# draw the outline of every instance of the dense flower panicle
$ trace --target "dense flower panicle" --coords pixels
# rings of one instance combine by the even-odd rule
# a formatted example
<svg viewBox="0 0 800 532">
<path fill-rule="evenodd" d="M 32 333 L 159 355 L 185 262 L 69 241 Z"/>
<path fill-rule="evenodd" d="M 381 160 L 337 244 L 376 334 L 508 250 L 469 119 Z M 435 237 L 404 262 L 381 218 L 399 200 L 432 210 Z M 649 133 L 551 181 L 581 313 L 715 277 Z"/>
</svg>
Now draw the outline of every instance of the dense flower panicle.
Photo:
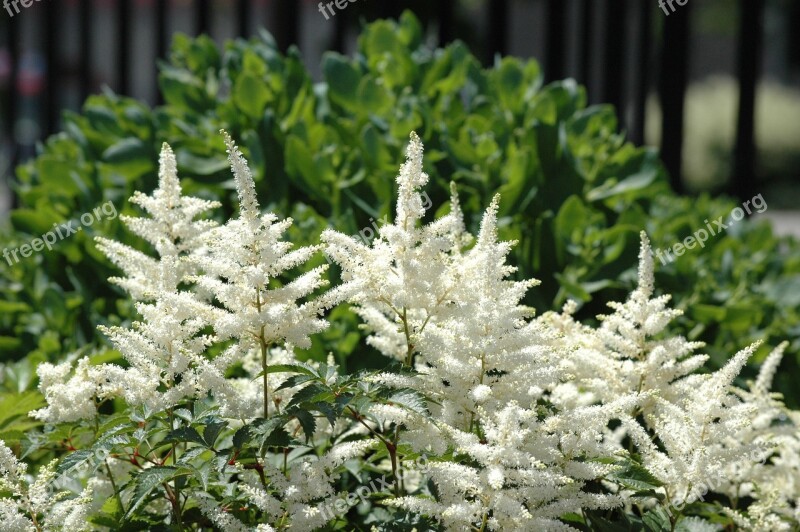
<svg viewBox="0 0 800 532">
<path fill-rule="evenodd" d="M 449 314 L 458 295 L 452 292 L 460 285 L 460 273 L 456 264 L 466 240 L 463 219 L 457 197 L 454 193 L 450 213 L 438 220 L 427 225 L 420 225 L 426 206 L 419 188 L 427 182 L 427 176 L 422 169 L 422 143 L 413 133 L 407 151 L 407 159 L 398 176 L 399 191 L 395 223 L 382 226 L 376 239 L 368 246 L 351 237 L 332 230 L 325 230 L 321 237 L 326 254 L 342 268 L 343 284 L 332 291 L 332 297 L 347 300 L 355 305 L 354 309 L 373 333 L 367 341 L 386 356 L 400 360 L 410 360 L 417 351 L 416 346 L 428 325 Z"/>
<path fill-rule="evenodd" d="M 270 344 L 286 342 L 299 347 L 310 347 L 309 336 L 325 329 L 328 324 L 318 316 L 327 304 L 327 300 L 312 300 L 301 302 L 327 283 L 323 278 L 325 266 L 315 268 L 280 286 L 275 286 L 280 277 L 290 270 L 304 264 L 319 250 L 315 246 L 292 250 L 292 244 L 280 239 L 292 222 L 291 218 L 281 221 L 273 214 L 260 215 L 252 175 L 242 155 L 229 136 L 224 134 L 241 204 L 239 217 L 205 234 L 203 238 L 208 253 L 195 259 L 202 274 L 191 279 L 202 289 L 212 295 L 223 308 L 209 306 L 207 312 L 220 339 L 238 338 L 244 347 L 256 347 L 258 341 Z"/>
<path fill-rule="evenodd" d="M 94 418 L 97 414 L 96 399 L 100 394 L 100 382 L 103 378 L 102 374 L 95 368 L 91 366 L 88 358 L 84 357 L 78 362 L 73 375 L 73 369 L 71 364 L 67 362 L 56 365 L 48 363 L 41 363 L 37 368 L 37 374 L 39 378 L 39 388 L 47 402 L 47 407 L 31 412 L 30 416 L 49 423 L 57 423 L 70 422 Z"/>
<path fill-rule="evenodd" d="M 177 494 L 178 481 L 159 482 L 167 498 L 145 503 L 149 511 L 180 515 L 180 497 L 215 527 L 225 531 L 317 530 L 336 517 L 328 505 L 337 498 L 356 505 L 341 487 L 388 462 L 394 485 L 361 504 L 399 508 L 434 521 L 444 530 L 571 530 L 567 514 L 590 521 L 600 511 L 619 510 L 641 514 L 654 507 L 663 512 L 713 493 L 732 501 L 754 501 L 745 509 L 719 510 L 731 524 L 746 530 L 794 530 L 800 521 L 800 413 L 789 410 L 770 388 L 787 343 L 768 355 L 756 380 L 745 389 L 733 383 L 760 344 L 744 348 L 716 373 L 699 372 L 708 357 L 695 352 L 703 345 L 669 333 L 669 325 L 681 312 L 668 307 L 669 296 L 656 296 L 652 253 L 647 235 L 642 232 L 637 286 L 625 302 L 608 304 L 612 311 L 592 327 L 576 320 L 577 302 L 538 317 L 522 300 L 539 281 L 513 279 L 516 269 L 506 261 L 515 243 L 499 239 L 499 195 L 486 208 L 477 236 L 467 233 L 455 185 L 451 184 L 450 213 L 426 224 L 424 146 L 413 133 L 399 174 L 396 216 L 369 245 L 330 229 L 322 234 L 323 245 L 295 249 L 283 237 L 293 220 L 261 213 L 251 170 L 232 138 L 223 132 L 240 204 L 239 215 L 223 225 L 196 219 L 216 204 L 182 195 L 174 154 L 166 144 L 161 152 L 159 187 L 151 197 L 138 193 L 132 198 L 151 218 L 124 218 L 129 228 L 156 248 L 157 258 L 105 239 L 97 244 L 128 276 L 114 281 L 130 292 L 140 318 L 129 326 L 100 327 L 128 364 L 93 364 L 85 356 L 74 365 L 41 363 L 36 371 L 47 406 L 30 414 L 50 424 L 93 420 L 99 431 L 100 402 L 121 398 L 127 407 L 168 417 L 171 434 L 198 403 L 213 405 L 202 432 L 181 430 L 197 447 L 184 446 L 181 460 L 213 455 L 211 468 L 199 472 L 202 488 Z M 47 515 L 44 530 L 83 530 L 93 501 L 106 495 L 129 499 L 139 488 L 117 490 L 114 475 L 127 486 L 154 467 L 184 474 L 175 443 L 166 457 L 139 463 L 139 452 L 100 471 L 79 496 L 54 499 L 46 489 L 55 477 L 55 463 L 41 469 L 33 481 L 9 448 L 0 442 L 0 492 L 0 520 L 3 530 L 37 531 L 35 517 Z M 310 348 L 312 336 L 328 327 L 322 312 L 341 302 L 348 302 L 371 334 L 367 342 L 405 367 L 366 376 L 355 385 L 332 364 L 299 363 L 293 347 Z M 342 284 L 322 294 L 324 266 L 291 276 L 291 271 L 306 265 L 321 248 L 341 269 Z M 401 477 L 395 467 L 406 455 L 431 458 L 425 471 Z M 684 515 L 670 525 L 676 530 L 717 530 L 716 524 Z M 220 417 L 237 432 L 208 443 L 205 439 Z M 264 436 L 259 452 L 239 461 L 248 437 Z M 633 466 L 648 472 L 626 482 L 620 476 Z"/>
<path fill-rule="evenodd" d="M 654 297 L 653 262 L 648 238 L 642 233 L 638 287 L 624 304 L 610 303 L 615 313 L 601 317 L 602 323 L 598 330 L 579 324 L 570 316 L 576 308 L 571 304 L 560 315 L 548 314 L 545 319 L 564 335 L 564 343 L 573 345 L 569 372 L 575 375 L 575 381 L 561 385 L 554 397 L 561 408 L 572 408 L 589 400 L 607 403 L 624 394 L 637 393 L 642 396 L 638 406 L 623 414 L 621 428 L 613 432 L 621 451 L 623 438 L 629 438 L 642 457 L 643 465 L 664 484 L 671 501 L 677 503 L 696 500 L 711 491 L 732 494 L 744 484 L 753 489 L 753 467 L 772 453 L 774 443 L 767 440 L 774 434 L 770 429 L 756 437 L 752 427 L 769 423 L 780 414 L 774 402 L 771 406 L 766 392 L 779 360 L 779 353 L 770 356 L 750 395 L 732 385 L 734 380 L 759 344 L 755 344 L 739 352 L 725 367 L 713 374 L 695 373 L 708 358 L 693 352 L 703 345 L 678 337 L 663 336 L 667 326 L 681 312 L 667 308 L 668 296 Z M 763 421 L 753 424 L 763 415 Z"/>
<path fill-rule="evenodd" d="M 91 530 L 88 515 L 93 498 L 94 482 L 89 482 L 85 490 L 76 497 L 71 497 L 69 492 L 56 492 L 50 489 L 55 476 L 55 460 L 40 468 L 35 477 L 27 475 L 27 466 L 18 460 L 4 442 L 0 441 L 0 489 L 8 494 L 0 498 L 0 525 L 4 532 L 34 532 L 41 531 L 82 532 Z"/>
<path fill-rule="evenodd" d="M 109 280 L 127 290 L 135 301 L 151 300 L 157 293 L 173 291 L 189 272 L 190 263 L 178 259 L 192 254 L 199 248 L 198 237 L 217 224 L 211 220 L 196 219 L 211 209 L 219 207 L 220 203 L 182 195 L 177 173 L 177 163 L 172 149 L 165 143 L 162 148 L 159 169 L 159 185 L 151 197 L 137 191 L 130 200 L 149 214 L 151 218 L 120 217 L 129 230 L 152 245 L 162 259 L 161 262 L 127 245 L 100 237 L 96 239 L 98 248 L 118 267 L 126 274 L 125 278 L 113 277 Z"/>
<path fill-rule="evenodd" d="M 418 377 L 408 379 L 379 374 L 377 381 L 416 389 L 432 399 L 433 422 L 397 407 L 375 406 L 371 413 L 407 427 L 407 439 L 416 450 L 443 453 L 442 444 L 469 457 L 476 465 L 445 463 L 434 467 L 431 476 L 438 493 L 436 504 L 406 497 L 392 503 L 412 511 L 424 507 L 450 531 L 479 526 L 484 519 L 491 530 L 523 530 L 563 527 L 556 518 L 569 510 L 619 505 L 618 497 L 590 497 L 582 491 L 583 482 L 601 477 L 614 467 L 579 465 L 578 460 L 608 454 L 608 445 L 603 444 L 603 431 L 618 408 L 609 406 L 541 420 L 537 402 L 565 376 L 560 360 L 566 356 L 556 344 L 557 334 L 533 317 L 533 310 L 520 304 L 527 291 L 538 284 L 536 280 L 514 281 L 509 278 L 516 270 L 505 262 L 514 243 L 497 241 L 498 196 L 487 209 L 475 245 L 465 252 L 465 245 L 473 239 L 465 232 L 456 194 L 452 195 L 450 215 L 423 227 L 416 227 L 424 212 L 417 208 L 418 188 L 427 181 L 422 171 L 422 149 L 418 139 L 412 135 L 407 160 L 398 177 L 399 195 L 395 225 L 386 227 L 369 247 L 332 232 L 323 235 L 328 254 L 343 267 L 343 278 L 354 287 L 357 310 L 373 333 L 372 344 L 388 355 L 409 362 L 415 353 Z M 625 404 L 632 408 L 632 397 Z"/>
<path fill-rule="evenodd" d="M 140 303 L 136 306 L 144 321 L 134 323 L 132 328 L 118 327 L 100 327 L 131 366 L 124 369 L 117 366 L 103 365 L 103 369 L 109 378 L 105 388 L 109 396 L 121 396 L 132 406 L 146 405 L 154 411 L 163 411 L 175 406 L 187 398 L 203 397 L 210 390 L 201 384 L 198 374 L 207 362 L 204 353 L 215 340 L 212 336 L 201 334 L 207 323 L 201 314 L 206 308 L 190 294 L 185 292 L 175 292 L 160 295 L 155 303 Z"/>
</svg>

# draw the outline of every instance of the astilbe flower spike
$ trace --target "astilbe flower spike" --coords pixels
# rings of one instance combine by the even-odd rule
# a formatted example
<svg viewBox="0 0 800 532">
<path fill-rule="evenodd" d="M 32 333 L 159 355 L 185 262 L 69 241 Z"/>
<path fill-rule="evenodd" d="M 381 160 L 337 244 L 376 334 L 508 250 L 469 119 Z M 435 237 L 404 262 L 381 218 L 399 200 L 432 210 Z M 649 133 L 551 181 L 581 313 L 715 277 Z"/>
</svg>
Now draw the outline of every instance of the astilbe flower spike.
<svg viewBox="0 0 800 532">
<path fill-rule="evenodd" d="M 229 135 L 223 132 L 240 202 L 240 216 L 204 234 L 203 241 L 209 253 L 194 259 L 203 273 L 191 279 L 199 288 L 212 296 L 219 306 L 207 306 L 206 311 L 220 340 L 235 339 L 236 343 L 224 358 L 234 363 L 237 353 L 245 353 L 252 349 L 259 350 L 264 373 L 263 416 L 268 417 L 268 377 L 266 371 L 269 349 L 275 345 L 310 347 L 310 336 L 325 329 L 328 323 L 318 315 L 329 305 L 329 299 L 303 301 L 328 282 L 322 277 L 327 265 L 319 266 L 284 284 L 279 280 L 286 272 L 308 262 L 319 248 L 311 246 L 292 250 L 292 244 L 280 238 L 292 223 L 291 219 L 280 220 L 272 213 L 260 215 L 252 174 L 242 154 Z"/>
</svg>

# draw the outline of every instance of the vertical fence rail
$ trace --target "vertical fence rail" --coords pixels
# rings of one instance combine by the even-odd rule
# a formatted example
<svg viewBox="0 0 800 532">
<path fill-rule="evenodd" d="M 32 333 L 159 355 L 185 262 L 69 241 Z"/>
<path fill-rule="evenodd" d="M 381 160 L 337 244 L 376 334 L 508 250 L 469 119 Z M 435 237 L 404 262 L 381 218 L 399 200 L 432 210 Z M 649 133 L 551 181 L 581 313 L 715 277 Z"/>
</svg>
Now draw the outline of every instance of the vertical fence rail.
<svg viewBox="0 0 800 532">
<path fill-rule="evenodd" d="M 212 4 L 211 0 L 197 0 L 193 3 L 195 8 L 195 28 L 197 34 L 207 34 L 211 32 L 210 22 L 212 13 L 211 4 Z"/>
<path fill-rule="evenodd" d="M 508 45 L 509 11 L 509 0 L 492 0 L 488 6 L 488 33 L 486 52 L 486 65 L 492 65 L 496 54 L 503 55 L 507 53 Z"/>
<path fill-rule="evenodd" d="M 581 7 L 580 32 L 580 53 L 579 80 L 587 89 L 587 94 L 592 94 L 592 60 L 593 40 L 594 34 L 593 30 L 594 10 L 594 0 L 582 0 Z"/>
<path fill-rule="evenodd" d="M 602 100 L 614 106 L 620 119 L 624 120 L 623 81 L 625 57 L 626 17 L 627 12 L 625 0 L 607 0 L 605 21 L 606 33 L 604 57 Z"/>
<path fill-rule="evenodd" d="M 454 7 L 455 0 L 440 0 L 438 10 L 438 38 L 440 46 L 444 46 L 449 43 L 454 39 Z"/>
<path fill-rule="evenodd" d="M 18 158 L 18 153 L 15 128 L 17 116 L 16 107 L 16 96 L 18 87 L 19 59 L 20 55 L 18 26 L 9 19 L 4 25 L 7 31 L 9 58 L 9 69 L 7 101 L 4 111 L 4 132 L 9 146 L 7 183 L 10 189 L 12 183 L 13 169 L 16 165 Z M 16 197 L 11 191 L 11 208 L 18 207 Z"/>
<path fill-rule="evenodd" d="M 285 53 L 288 49 L 290 45 L 298 43 L 299 26 L 299 11 L 298 6 L 286 0 L 272 0 L 272 4 L 271 15 L 274 21 L 273 25 L 275 38 L 279 49 Z"/>
<path fill-rule="evenodd" d="M 117 92 L 121 94 L 128 94 L 130 85 L 129 82 L 132 45 L 130 28 L 132 20 L 132 11 L 131 0 L 117 0 L 116 4 L 117 42 Z"/>
<path fill-rule="evenodd" d="M 60 4 L 56 2 L 51 2 L 43 6 L 44 10 L 45 50 L 44 109 L 45 135 L 51 135 L 56 131 L 58 126 L 60 105 L 58 94 L 61 62 L 59 56 L 59 26 L 61 22 L 59 18 L 59 10 Z"/>
<path fill-rule="evenodd" d="M 92 20 L 92 0 L 79 0 L 78 5 L 79 59 L 79 66 L 78 71 L 80 79 L 80 98 L 82 103 L 89 95 L 93 89 L 92 72 L 91 68 L 93 53 L 92 55 L 91 38 L 93 29 Z"/>
<path fill-rule="evenodd" d="M 739 97 L 736 142 L 734 150 L 734 171 L 731 181 L 733 194 L 743 200 L 751 198 L 755 194 L 756 181 L 755 110 L 756 90 L 760 68 L 760 59 L 763 43 L 763 26 L 765 5 L 763 0 L 741 0 L 740 9 L 740 28 L 738 58 Z"/>
<path fill-rule="evenodd" d="M 249 19 L 250 15 L 249 10 L 249 0 L 236 0 L 237 31 L 237 35 L 241 37 L 247 37 L 249 34 Z"/>
<path fill-rule="evenodd" d="M 545 57 L 545 73 L 547 81 L 559 80 L 565 77 L 566 67 L 566 12 L 567 4 L 562 0 L 547 0 L 546 6 L 547 10 L 546 42 Z"/>
<path fill-rule="evenodd" d="M 683 139 L 685 96 L 688 78 L 688 70 L 691 4 L 687 4 L 665 17 L 660 53 L 661 57 L 661 67 L 659 75 L 659 94 L 662 112 L 661 151 L 662 159 L 670 176 L 673 189 L 678 192 L 683 192 L 682 169 Z"/>
<path fill-rule="evenodd" d="M 652 12 L 653 8 L 651 2 L 639 2 L 638 55 L 637 74 L 635 100 L 631 122 L 631 129 L 630 136 L 633 142 L 640 145 L 644 144 L 646 119 L 647 99 L 650 88 L 650 80 L 649 71 L 653 23 Z"/>
</svg>

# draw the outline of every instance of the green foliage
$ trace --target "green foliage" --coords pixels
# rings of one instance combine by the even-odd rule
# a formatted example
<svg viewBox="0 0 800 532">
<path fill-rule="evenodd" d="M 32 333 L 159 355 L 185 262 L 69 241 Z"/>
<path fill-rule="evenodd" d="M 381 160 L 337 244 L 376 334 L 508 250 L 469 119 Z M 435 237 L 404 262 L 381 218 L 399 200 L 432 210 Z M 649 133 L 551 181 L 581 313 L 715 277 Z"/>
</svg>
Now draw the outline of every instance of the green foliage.
<svg viewBox="0 0 800 532">
<path fill-rule="evenodd" d="M 519 240 L 512 261 L 520 267 L 520 277 L 538 277 L 544 283 L 528 303 L 543 311 L 572 298 L 582 303 L 581 318 L 605 312 L 605 304 L 630 288 L 640 229 L 648 230 L 655 248 L 669 248 L 711 220 L 729 213 L 733 204 L 728 200 L 678 198 L 671 192 L 656 151 L 627 143 L 611 106 L 587 106 L 585 90 L 570 80 L 545 85 L 537 62 L 505 57 L 485 69 L 461 42 L 433 50 L 424 45 L 421 26 L 409 12 L 398 21 L 378 21 L 365 27 L 353 58 L 328 52 L 322 62 L 323 83 L 314 84 L 296 49 L 280 55 L 270 35 L 227 43 L 221 50 L 208 38 L 175 37 L 169 61 L 161 65 L 159 81 L 165 105 L 154 109 L 108 92 L 88 99 L 81 114 L 66 113 L 63 133 L 49 138 L 38 157 L 17 169 L 20 206 L 11 216 L 12 231 L 3 234 L 3 246 L 15 247 L 61 222 L 110 200 L 120 209 L 134 189 L 149 191 L 155 187 L 157 152 L 164 140 L 174 146 L 186 193 L 224 202 L 223 215 L 232 212 L 232 182 L 218 130 L 223 127 L 240 140 L 261 194 L 276 210 L 297 220 L 288 237 L 298 245 L 311 242 L 327 224 L 353 235 L 390 213 L 395 175 L 409 131 L 416 130 L 425 142 L 432 202 L 445 203 L 450 178 L 457 181 L 467 221 L 473 230 L 495 190 L 502 194 L 501 238 Z M 797 242 L 779 240 L 765 225 L 743 222 L 659 270 L 659 284 L 698 326 L 682 331 L 693 339 L 706 340 L 715 363 L 753 339 L 764 338 L 767 346 L 794 337 L 790 353 L 800 353 L 799 303 L 800 259 Z M 142 243 L 121 232 L 118 220 L 105 220 L 17 266 L 0 263 L 0 358 L 19 358 L 32 353 L 51 360 L 94 340 L 96 323 L 125 321 L 132 315 L 129 304 L 119 302 L 117 292 L 96 281 L 114 273 L 90 242 L 95 231 L 138 247 Z M 348 371 L 375 365 L 374 352 L 354 354 L 359 337 L 353 317 L 324 334 L 308 355 L 321 361 L 332 350 Z M 790 380 L 800 375 L 797 360 L 789 361 L 790 374 L 778 378 L 778 389 L 789 390 Z"/>
</svg>

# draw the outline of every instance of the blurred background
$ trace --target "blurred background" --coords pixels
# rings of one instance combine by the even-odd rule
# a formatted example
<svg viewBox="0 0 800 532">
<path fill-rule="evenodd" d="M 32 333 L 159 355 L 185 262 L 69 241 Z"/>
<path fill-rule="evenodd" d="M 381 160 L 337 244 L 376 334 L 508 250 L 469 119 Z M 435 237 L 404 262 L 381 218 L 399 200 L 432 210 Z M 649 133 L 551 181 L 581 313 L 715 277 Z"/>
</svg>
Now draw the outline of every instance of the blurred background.
<svg viewBox="0 0 800 532">
<path fill-rule="evenodd" d="M 746 200 L 761 192 L 780 231 L 800 233 L 800 218 L 777 210 L 797 208 L 800 197 L 800 36 L 800 3 L 795 0 L 692 0 L 667 15 L 656 0 L 445 0 L 396 1 L 358 0 L 339 10 L 334 3 L 324 15 L 318 1 L 296 0 L 37 0 L 30 6 L 0 10 L 0 219 L 15 201 L 9 191 L 14 165 L 36 154 L 37 142 L 59 130 L 63 110 L 78 110 L 87 95 L 106 89 L 158 105 L 156 58 L 164 58 L 174 33 L 208 34 L 218 41 L 253 34 L 263 27 L 272 33 L 282 50 L 297 44 L 310 71 L 317 76 L 323 51 L 354 52 L 359 29 L 365 21 L 399 15 L 403 9 L 411 8 L 424 23 L 432 44 L 463 40 L 489 65 L 499 53 L 539 59 L 548 81 L 571 77 L 587 87 L 590 103 L 611 102 L 617 109 L 629 137 L 637 143 L 659 146 L 676 190 L 691 193 L 702 191 L 725 192 Z"/>
</svg>

